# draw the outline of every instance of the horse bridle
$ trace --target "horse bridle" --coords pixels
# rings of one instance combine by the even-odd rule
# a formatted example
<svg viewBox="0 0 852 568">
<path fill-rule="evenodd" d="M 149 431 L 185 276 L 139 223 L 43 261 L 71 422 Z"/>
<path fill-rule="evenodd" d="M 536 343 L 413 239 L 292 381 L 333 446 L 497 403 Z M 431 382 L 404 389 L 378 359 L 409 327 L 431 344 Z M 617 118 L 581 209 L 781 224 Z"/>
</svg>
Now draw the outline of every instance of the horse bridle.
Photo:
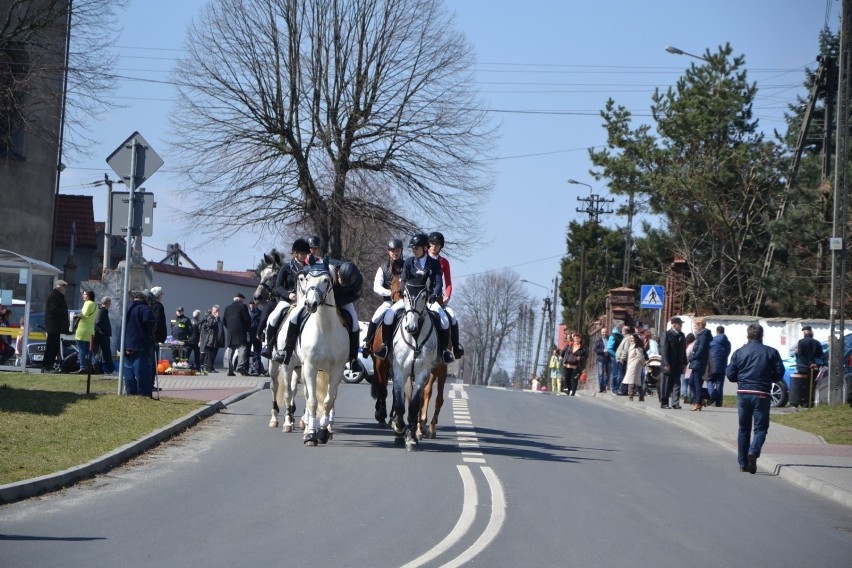
<svg viewBox="0 0 852 568">
<path fill-rule="evenodd" d="M 412 300 L 410 290 L 406 287 L 403 293 L 405 298 L 407 298 L 409 307 L 403 312 L 403 319 L 406 313 L 416 314 L 418 323 L 416 331 L 409 334 L 416 339 L 412 345 L 403 333 L 402 340 L 415 351 L 415 358 L 419 355 L 422 350 L 422 346 L 426 343 L 431 335 L 434 331 L 434 326 L 431 327 L 428 334 L 418 344 L 420 332 L 422 329 L 422 323 L 425 317 L 430 317 L 428 313 L 429 309 L 426 301 L 422 310 L 413 309 L 419 296 L 428 292 L 424 286 Z"/>
<path fill-rule="evenodd" d="M 259 285 L 260 287 L 264 288 L 267 292 L 270 298 L 271 298 L 277 295 L 274 289 L 274 286 L 267 285 L 267 280 L 262 280 Z M 268 280 L 276 281 L 277 279 L 278 271 L 273 272 L 270 277 Z"/>
<path fill-rule="evenodd" d="M 331 306 L 333 307 L 334 305 L 327 302 L 326 299 L 329 293 L 329 291 L 333 289 L 333 283 L 331 279 L 332 277 L 331 273 L 326 273 L 329 277 L 328 286 L 324 290 L 320 291 L 320 287 L 315 284 L 308 287 L 303 290 L 303 297 L 306 297 L 308 293 L 312 290 L 317 290 L 317 294 L 319 295 L 319 305 Z M 317 276 L 321 274 L 315 274 Z"/>
</svg>

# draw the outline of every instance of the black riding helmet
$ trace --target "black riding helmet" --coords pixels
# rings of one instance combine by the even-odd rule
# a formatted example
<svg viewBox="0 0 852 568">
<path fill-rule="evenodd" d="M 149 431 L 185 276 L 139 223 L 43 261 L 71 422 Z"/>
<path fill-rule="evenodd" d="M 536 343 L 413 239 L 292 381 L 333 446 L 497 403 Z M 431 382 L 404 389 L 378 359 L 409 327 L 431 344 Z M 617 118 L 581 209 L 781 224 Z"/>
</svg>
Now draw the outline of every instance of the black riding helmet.
<svg viewBox="0 0 852 568">
<path fill-rule="evenodd" d="M 435 231 L 428 235 L 428 242 L 431 244 L 439 244 L 443 248 L 445 245 L 445 240 L 443 234 L 439 232 Z"/>
<path fill-rule="evenodd" d="M 390 250 L 403 247 L 403 242 L 399 239 L 394 238 L 394 239 L 389 240 L 387 244 L 387 250 Z"/>
<path fill-rule="evenodd" d="M 307 242 L 310 248 L 320 248 L 322 245 L 322 241 L 319 236 L 312 236 L 307 239 Z"/>
<path fill-rule="evenodd" d="M 424 247 L 428 246 L 429 239 L 427 235 L 423 233 L 418 233 L 413 235 L 409 243 L 409 247 L 414 248 L 412 247 L 419 246 Z"/>
<path fill-rule="evenodd" d="M 293 242 L 291 253 L 295 253 L 297 252 L 302 253 L 310 253 L 310 247 L 309 243 L 304 239 L 300 238 Z"/>
<path fill-rule="evenodd" d="M 344 262 L 337 267 L 338 275 L 343 286 L 345 286 L 353 284 L 357 278 L 360 272 L 356 265 L 351 262 Z"/>
</svg>

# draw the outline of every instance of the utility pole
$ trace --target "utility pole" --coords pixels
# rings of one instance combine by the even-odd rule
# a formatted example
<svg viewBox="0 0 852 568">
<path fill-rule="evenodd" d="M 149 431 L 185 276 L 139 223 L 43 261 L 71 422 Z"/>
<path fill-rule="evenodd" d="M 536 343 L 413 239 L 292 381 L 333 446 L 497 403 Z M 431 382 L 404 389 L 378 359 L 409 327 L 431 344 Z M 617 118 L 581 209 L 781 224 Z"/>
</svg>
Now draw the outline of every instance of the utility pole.
<svg viewBox="0 0 852 568">
<path fill-rule="evenodd" d="M 602 205 L 606 203 L 612 203 L 614 199 L 606 199 L 598 195 L 591 193 L 591 186 L 590 188 L 590 194 L 588 198 L 578 197 L 577 200 L 587 204 L 585 208 L 576 208 L 577 212 L 588 214 L 590 223 L 597 226 L 600 214 L 608 214 L 613 211 L 604 209 Z M 577 308 L 578 313 L 577 320 L 577 331 L 584 336 L 586 335 L 584 327 L 585 281 L 586 247 L 584 243 L 581 249 L 580 270 L 580 275 Z M 632 192 L 631 194 L 631 203 L 632 201 Z"/>
</svg>

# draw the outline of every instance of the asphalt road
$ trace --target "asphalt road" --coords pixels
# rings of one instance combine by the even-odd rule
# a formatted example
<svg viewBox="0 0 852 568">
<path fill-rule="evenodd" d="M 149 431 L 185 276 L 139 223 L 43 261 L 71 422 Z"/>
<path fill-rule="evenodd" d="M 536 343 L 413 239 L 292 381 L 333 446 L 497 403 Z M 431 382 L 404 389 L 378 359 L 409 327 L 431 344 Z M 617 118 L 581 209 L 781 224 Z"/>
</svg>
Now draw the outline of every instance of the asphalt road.
<svg viewBox="0 0 852 568">
<path fill-rule="evenodd" d="M 542 566 L 784 566 L 844 566 L 852 553 L 852 512 L 770 475 L 741 474 L 732 455 L 711 442 L 666 423 L 583 397 L 573 398 L 448 385 L 438 440 L 426 440 L 416 454 L 394 446 L 391 432 L 374 424 L 368 385 L 341 385 L 335 438 L 326 446 L 304 448 L 300 436 L 267 427 L 271 392 L 261 391 L 133 462 L 71 489 L 0 508 L 0 567 L 103 566 L 273 566 L 371 567 L 469 565 L 493 567 Z"/>
</svg>

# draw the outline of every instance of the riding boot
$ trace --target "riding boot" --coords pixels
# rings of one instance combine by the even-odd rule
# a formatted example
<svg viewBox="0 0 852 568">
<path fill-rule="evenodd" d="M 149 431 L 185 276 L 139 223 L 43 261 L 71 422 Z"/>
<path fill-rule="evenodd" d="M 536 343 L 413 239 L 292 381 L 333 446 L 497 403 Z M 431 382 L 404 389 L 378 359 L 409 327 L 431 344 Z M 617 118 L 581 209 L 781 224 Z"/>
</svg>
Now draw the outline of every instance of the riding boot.
<svg viewBox="0 0 852 568">
<path fill-rule="evenodd" d="M 449 364 L 455 361 L 453 354 L 448 348 L 450 339 L 450 334 L 449 329 L 444 329 L 439 326 L 437 327 L 438 347 L 438 351 L 441 355 L 444 363 Z"/>
<path fill-rule="evenodd" d="M 284 348 L 275 352 L 274 359 L 278 362 L 284 364 L 289 364 L 290 360 L 295 349 L 299 331 L 299 325 L 289 322 L 286 334 Z"/>
<path fill-rule="evenodd" d="M 362 354 L 365 358 L 370 356 L 372 351 L 372 342 L 374 338 L 377 328 L 377 324 L 371 321 L 368 326 L 368 327 L 364 342 L 361 347 Z"/>
<path fill-rule="evenodd" d="M 359 339 L 360 331 L 350 331 L 349 334 L 350 341 L 349 350 L 349 356 L 348 360 L 353 361 L 357 357 L 359 345 Z"/>
<path fill-rule="evenodd" d="M 266 329 L 265 336 L 265 345 L 260 353 L 261 357 L 264 357 L 268 359 L 272 359 L 273 347 L 275 344 L 277 333 L 277 325 L 268 324 Z"/>
<path fill-rule="evenodd" d="M 383 322 L 382 325 L 382 338 L 383 344 L 381 348 L 373 354 L 384 361 L 389 357 L 392 345 L 393 331 L 393 324 L 387 324 Z"/>
<path fill-rule="evenodd" d="M 461 358 L 464 354 L 464 350 L 462 346 L 459 341 L 459 333 L 458 322 L 451 325 L 450 331 L 453 350 L 453 354 L 456 359 Z"/>
</svg>

